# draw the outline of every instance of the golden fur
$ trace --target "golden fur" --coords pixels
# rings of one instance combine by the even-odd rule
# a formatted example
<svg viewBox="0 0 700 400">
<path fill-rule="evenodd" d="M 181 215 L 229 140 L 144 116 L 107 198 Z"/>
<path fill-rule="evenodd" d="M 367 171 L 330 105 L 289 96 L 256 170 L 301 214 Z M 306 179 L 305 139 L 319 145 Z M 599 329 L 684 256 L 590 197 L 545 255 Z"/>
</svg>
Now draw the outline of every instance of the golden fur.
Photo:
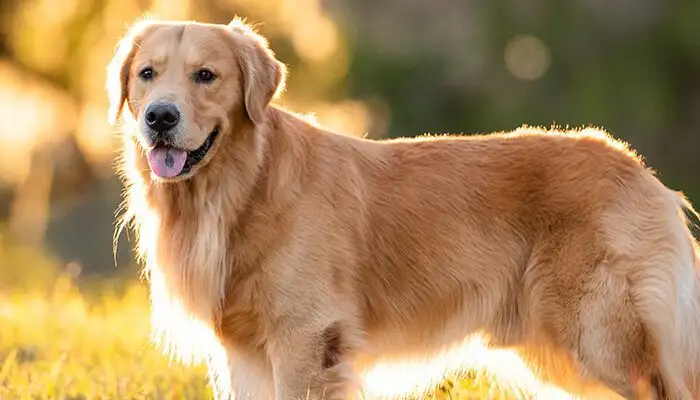
<svg viewBox="0 0 700 400">
<path fill-rule="evenodd" d="M 285 69 L 268 48 L 265 39 L 237 20 L 227 26 L 184 22 L 138 22 L 123 39 L 109 68 L 108 90 L 112 104 L 111 119 L 116 122 L 125 103 L 122 170 L 126 186 L 126 216 L 138 233 L 138 251 L 150 283 L 155 338 L 181 358 L 205 357 L 220 398 L 236 393 L 235 399 L 346 399 L 356 392 L 362 371 L 379 360 L 426 359 L 459 343 L 472 333 L 483 332 L 493 346 L 515 349 L 543 379 L 582 394 L 602 385 L 631 400 L 639 383 L 648 382 L 656 398 L 685 399 L 698 392 L 700 292 L 696 244 L 687 227 L 684 210 L 691 209 L 683 196 L 665 187 L 627 146 L 596 129 L 562 132 L 523 127 L 515 132 L 464 137 L 443 136 L 377 141 L 336 135 L 270 103 L 283 86 Z M 177 103 L 184 114 L 176 140 L 186 149 L 197 148 L 217 125 L 222 132 L 204 160 L 183 177 L 164 181 L 150 174 L 140 127 L 144 106 L 162 98 Z M 198 85 L 189 80 L 190 72 L 205 64 L 219 76 L 210 85 Z M 158 71 L 153 82 L 141 82 L 136 73 L 146 64 Z"/>
</svg>

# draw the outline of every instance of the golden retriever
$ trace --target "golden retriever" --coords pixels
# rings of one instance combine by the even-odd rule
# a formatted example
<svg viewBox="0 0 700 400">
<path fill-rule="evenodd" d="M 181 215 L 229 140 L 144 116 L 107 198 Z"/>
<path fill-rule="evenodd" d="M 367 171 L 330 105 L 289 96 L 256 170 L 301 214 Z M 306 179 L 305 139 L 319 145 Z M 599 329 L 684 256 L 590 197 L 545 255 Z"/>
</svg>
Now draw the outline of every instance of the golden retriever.
<svg viewBox="0 0 700 400">
<path fill-rule="evenodd" d="M 285 84 L 285 66 L 276 59 L 264 38 L 237 19 L 227 25 L 180 22 L 139 21 L 123 37 L 107 70 L 112 122 L 123 116 L 124 138 L 121 168 L 126 186 L 126 222 L 133 223 L 151 292 L 154 337 L 180 358 L 200 357 L 208 361 L 212 380 L 219 398 L 254 399 L 347 399 L 359 392 L 363 371 L 381 360 L 428 359 L 457 345 L 471 334 L 481 333 L 493 346 L 515 350 L 542 379 L 583 395 L 600 386 L 631 400 L 644 385 L 655 398 L 688 399 L 698 392 L 700 307 L 698 248 L 687 226 L 685 211 L 693 211 L 686 198 L 663 185 L 629 147 L 597 129 L 563 132 L 523 127 L 513 132 L 463 137 L 449 135 L 389 140 L 372 140 L 333 133 L 272 103 Z"/>
</svg>

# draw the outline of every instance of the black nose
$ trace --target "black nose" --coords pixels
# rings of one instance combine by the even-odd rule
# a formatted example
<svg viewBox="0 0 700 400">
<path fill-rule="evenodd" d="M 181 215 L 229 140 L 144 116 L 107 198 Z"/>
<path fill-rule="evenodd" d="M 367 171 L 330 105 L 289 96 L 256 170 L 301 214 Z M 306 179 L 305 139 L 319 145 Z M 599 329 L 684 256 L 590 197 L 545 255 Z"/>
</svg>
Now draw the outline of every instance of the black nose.
<svg viewBox="0 0 700 400">
<path fill-rule="evenodd" d="M 175 126 L 176 126 L 180 118 L 180 114 L 176 106 L 170 103 L 158 103 L 156 104 L 152 104 L 147 107 L 145 114 L 145 121 L 148 126 L 156 132 L 160 133 L 164 133 Z"/>
</svg>

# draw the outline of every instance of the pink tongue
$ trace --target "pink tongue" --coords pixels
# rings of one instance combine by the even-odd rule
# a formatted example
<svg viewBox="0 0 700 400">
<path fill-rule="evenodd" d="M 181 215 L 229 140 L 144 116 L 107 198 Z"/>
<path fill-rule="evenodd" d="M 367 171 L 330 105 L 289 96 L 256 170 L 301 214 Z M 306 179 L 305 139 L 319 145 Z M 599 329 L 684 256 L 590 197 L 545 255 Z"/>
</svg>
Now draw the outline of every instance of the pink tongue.
<svg viewBox="0 0 700 400">
<path fill-rule="evenodd" d="M 148 152 L 147 156 L 148 162 L 153 173 L 159 177 L 166 178 L 171 178 L 180 174 L 184 166 L 187 156 L 187 151 L 165 147 L 160 148 L 156 148 Z"/>
</svg>

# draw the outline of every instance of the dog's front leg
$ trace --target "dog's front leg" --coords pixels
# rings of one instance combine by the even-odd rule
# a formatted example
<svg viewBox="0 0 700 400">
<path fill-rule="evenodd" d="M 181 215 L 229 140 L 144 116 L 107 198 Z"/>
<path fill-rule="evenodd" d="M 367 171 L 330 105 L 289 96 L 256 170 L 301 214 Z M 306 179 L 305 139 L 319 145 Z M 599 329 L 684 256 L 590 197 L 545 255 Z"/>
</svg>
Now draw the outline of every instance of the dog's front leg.
<svg viewBox="0 0 700 400">
<path fill-rule="evenodd" d="M 231 388 L 232 400 L 274 400 L 274 394 L 272 372 L 270 364 L 264 355 L 244 352 L 231 349 L 227 349 L 228 363 L 228 370 L 231 381 Z"/>
<path fill-rule="evenodd" d="M 338 323 L 332 323 L 320 329 L 312 329 L 298 326 L 285 329 L 274 342 L 269 343 L 270 357 L 274 376 L 276 400 L 343 400 L 350 399 L 355 387 L 356 380 L 352 371 L 350 354 L 346 353 L 347 348 L 343 344 L 342 332 Z"/>
</svg>

